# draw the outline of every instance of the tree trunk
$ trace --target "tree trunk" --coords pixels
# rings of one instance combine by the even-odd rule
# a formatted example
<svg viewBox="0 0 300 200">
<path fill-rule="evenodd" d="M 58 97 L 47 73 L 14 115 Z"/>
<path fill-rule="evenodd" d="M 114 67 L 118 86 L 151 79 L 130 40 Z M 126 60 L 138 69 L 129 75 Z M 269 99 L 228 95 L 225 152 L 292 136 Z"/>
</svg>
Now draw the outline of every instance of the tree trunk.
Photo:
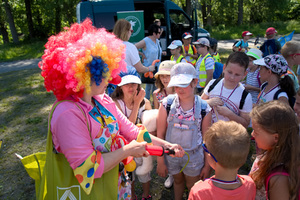
<svg viewBox="0 0 300 200">
<path fill-rule="evenodd" d="M 190 17 L 192 14 L 191 1 L 192 0 L 186 0 L 186 12 Z"/>
<path fill-rule="evenodd" d="M 10 5 L 9 5 L 7 0 L 2 0 L 3 2 L 3 3 L 7 17 L 7 21 L 9 24 L 10 30 L 13 38 L 13 42 L 16 43 L 20 42 L 19 41 L 17 31 L 15 25 L 13 16 L 11 10 Z"/>
<path fill-rule="evenodd" d="M 5 24 L 3 23 L 4 22 L 0 20 L 0 32 L 3 38 L 3 43 L 6 44 L 4 43 L 9 43 L 9 39 L 7 29 L 6 31 Z"/>
<path fill-rule="evenodd" d="M 243 0 L 239 0 L 238 3 L 238 22 L 237 20 L 238 25 L 242 25 L 243 21 Z"/>
<path fill-rule="evenodd" d="M 61 12 L 60 1 L 56 1 L 56 5 L 55 20 L 55 32 L 58 33 L 61 31 Z"/>
<path fill-rule="evenodd" d="M 207 6 L 207 25 L 209 28 L 210 30 L 212 26 L 212 16 L 211 9 L 212 7 L 211 0 L 209 0 Z"/>
<path fill-rule="evenodd" d="M 202 13 L 203 25 L 206 26 L 207 22 L 207 16 L 206 7 L 207 9 L 206 1 L 205 0 L 201 0 L 201 5 Z"/>
<path fill-rule="evenodd" d="M 31 38 L 35 37 L 35 33 L 33 23 L 32 17 L 31 4 L 31 0 L 25 0 L 25 1 L 26 12 L 27 22 L 29 33 L 30 38 Z"/>
</svg>

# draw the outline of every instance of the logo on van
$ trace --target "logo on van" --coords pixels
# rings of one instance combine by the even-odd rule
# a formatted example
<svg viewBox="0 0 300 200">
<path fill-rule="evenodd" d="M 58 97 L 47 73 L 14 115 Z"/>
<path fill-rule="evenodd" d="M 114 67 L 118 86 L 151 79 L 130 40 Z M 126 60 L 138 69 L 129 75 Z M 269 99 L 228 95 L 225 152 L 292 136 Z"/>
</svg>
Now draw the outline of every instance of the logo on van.
<svg viewBox="0 0 300 200">
<path fill-rule="evenodd" d="M 127 16 L 125 19 L 130 22 L 131 26 L 132 26 L 133 32 L 131 36 L 132 37 L 134 37 L 140 33 L 141 29 L 141 23 L 139 19 L 137 17 L 133 16 Z"/>
</svg>

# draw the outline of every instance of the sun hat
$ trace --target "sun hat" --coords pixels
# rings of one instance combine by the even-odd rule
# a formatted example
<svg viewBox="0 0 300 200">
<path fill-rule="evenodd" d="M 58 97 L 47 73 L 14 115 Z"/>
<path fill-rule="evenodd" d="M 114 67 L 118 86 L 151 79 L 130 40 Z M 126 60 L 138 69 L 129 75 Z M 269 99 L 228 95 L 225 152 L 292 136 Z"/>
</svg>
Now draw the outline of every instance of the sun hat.
<svg viewBox="0 0 300 200">
<path fill-rule="evenodd" d="M 196 41 L 192 43 L 195 44 L 199 44 L 210 47 L 210 43 L 208 39 L 206 38 L 200 38 Z"/>
<path fill-rule="evenodd" d="M 242 37 L 248 36 L 252 36 L 253 34 L 252 33 L 248 31 L 244 31 L 242 34 Z"/>
<path fill-rule="evenodd" d="M 246 53 L 248 57 L 249 56 L 255 58 L 257 60 L 262 58 L 262 53 L 259 49 L 253 48 L 252 48 Z"/>
<path fill-rule="evenodd" d="M 192 33 L 186 32 L 184 34 L 183 32 L 182 38 L 185 39 L 191 38 L 194 37 L 190 34 Z"/>
<path fill-rule="evenodd" d="M 172 41 L 172 42 L 168 47 L 168 49 L 175 49 L 182 46 L 182 42 L 179 40 L 176 40 Z"/>
<path fill-rule="evenodd" d="M 288 66 L 287 62 L 282 55 L 275 54 L 271 54 L 261 59 L 255 60 L 252 62 L 257 65 L 264 66 L 269 69 L 271 69 L 271 71 L 279 75 L 285 74 L 287 72 Z"/>
<path fill-rule="evenodd" d="M 173 86 L 181 87 L 185 88 L 185 87 L 189 86 L 189 85 L 193 79 L 197 79 L 197 73 L 193 65 L 189 63 L 178 63 L 173 66 L 170 73 L 171 79 L 168 85 L 168 87 L 175 87 Z"/>
<path fill-rule="evenodd" d="M 277 33 L 276 29 L 272 27 L 269 27 L 266 31 L 266 35 L 269 35 Z"/>
<path fill-rule="evenodd" d="M 168 60 L 164 61 L 160 63 L 158 72 L 153 76 L 157 79 L 159 75 L 170 75 L 171 68 L 176 64 L 176 61 L 173 61 Z"/>
<path fill-rule="evenodd" d="M 127 71 L 121 71 L 120 76 L 121 78 L 121 82 L 117 85 L 120 86 L 121 86 L 131 83 L 141 84 L 141 80 L 139 75 L 135 68 L 132 66 L 127 66 Z"/>
</svg>

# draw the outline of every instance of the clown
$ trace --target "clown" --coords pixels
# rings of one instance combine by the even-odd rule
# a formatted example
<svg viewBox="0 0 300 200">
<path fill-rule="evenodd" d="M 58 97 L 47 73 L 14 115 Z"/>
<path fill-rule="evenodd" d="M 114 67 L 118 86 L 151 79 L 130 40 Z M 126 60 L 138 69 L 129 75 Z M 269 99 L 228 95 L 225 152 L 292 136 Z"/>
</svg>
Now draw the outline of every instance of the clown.
<svg viewBox="0 0 300 200">
<path fill-rule="evenodd" d="M 116 107 L 114 103 L 105 92 L 108 83 L 118 84 L 120 82 L 119 71 L 126 70 L 125 57 L 125 47 L 120 40 L 104 29 L 97 29 L 92 26 L 91 20 L 87 19 L 81 24 L 75 24 L 65 31 L 51 37 L 45 45 L 46 49 L 39 66 L 42 70 L 42 74 L 47 91 L 52 91 L 57 99 L 51 111 L 49 119 L 49 131 L 47 139 L 47 158 L 38 199 L 52 199 L 66 195 L 82 199 L 131 199 L 130 184 L 127 184 L 126 171 L 123 167 L 119 167 L 120 163 L 129 157 L 136 157 L 149 156 L 149 153 L 145 150 L 146 142 L 136 142 L 140 129 L 129 121 Z M 184 151 L 179 145 L 170 143 L 151 136 L 153 143 L 175 150 L 177 156 L 183 156 Z"/>
</svg>

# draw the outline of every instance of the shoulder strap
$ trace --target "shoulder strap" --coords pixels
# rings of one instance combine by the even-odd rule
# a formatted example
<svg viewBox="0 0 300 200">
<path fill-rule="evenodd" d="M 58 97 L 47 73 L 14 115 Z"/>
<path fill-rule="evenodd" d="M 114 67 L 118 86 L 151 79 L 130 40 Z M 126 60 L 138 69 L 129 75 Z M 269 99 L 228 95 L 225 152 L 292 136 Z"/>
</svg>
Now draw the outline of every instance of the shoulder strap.
<svg viewBox="0 0 300 200">
<path fill-rule="evenodd" d="M 221 78 L 219 78 L 215 80 L 210 86 L 208 90 L 208 92 L 209 92 L 214 89 L 215 86 L 220 82 Z"/>
<path fill-rule="evenodd" d="M 248 94 L 249 94 L 248 91 L 247 92 L 244 88 L 240 102 L 239 108 L 240 110 L 243 109 L 244 103 L 245 105 L 245 100 Z"/>
<path fill-rule="evenodd" d="M 204 118 L 206 114 L 207 103 L 204 99 L 203 101 L 199 95 L 198 98 L 199 96 L 198 100 L 200 100 L 201 104 L 201 115 L 203 121 L 203 117 Z"/>
<path fill-rule="evenodd" d="M 267 177 L 265 180 L 265 184 L 266 196 L 267 198 L 265 199 L 268 199 L 269 182 L 272 177 L 277 175 L 288 176 L 290 175 L 286 172 L 271 172 Z"/>
<path fill-rule="evenodd" d="M 175 98 L 175 96 L 173 93 L 172 95 L 168 95 L 167 98 L 167 108 L 166 106 L 167 115 L 168 117 L 170 110 L 171 106 Z"/>
<path fill-rule="evenodd" d="M 273 99 L 274 100 L 278 100 L 278 97 L 280 93 L 285 92 L 281 89 L 280 89 L 274 94 Z"/>
</svg>

